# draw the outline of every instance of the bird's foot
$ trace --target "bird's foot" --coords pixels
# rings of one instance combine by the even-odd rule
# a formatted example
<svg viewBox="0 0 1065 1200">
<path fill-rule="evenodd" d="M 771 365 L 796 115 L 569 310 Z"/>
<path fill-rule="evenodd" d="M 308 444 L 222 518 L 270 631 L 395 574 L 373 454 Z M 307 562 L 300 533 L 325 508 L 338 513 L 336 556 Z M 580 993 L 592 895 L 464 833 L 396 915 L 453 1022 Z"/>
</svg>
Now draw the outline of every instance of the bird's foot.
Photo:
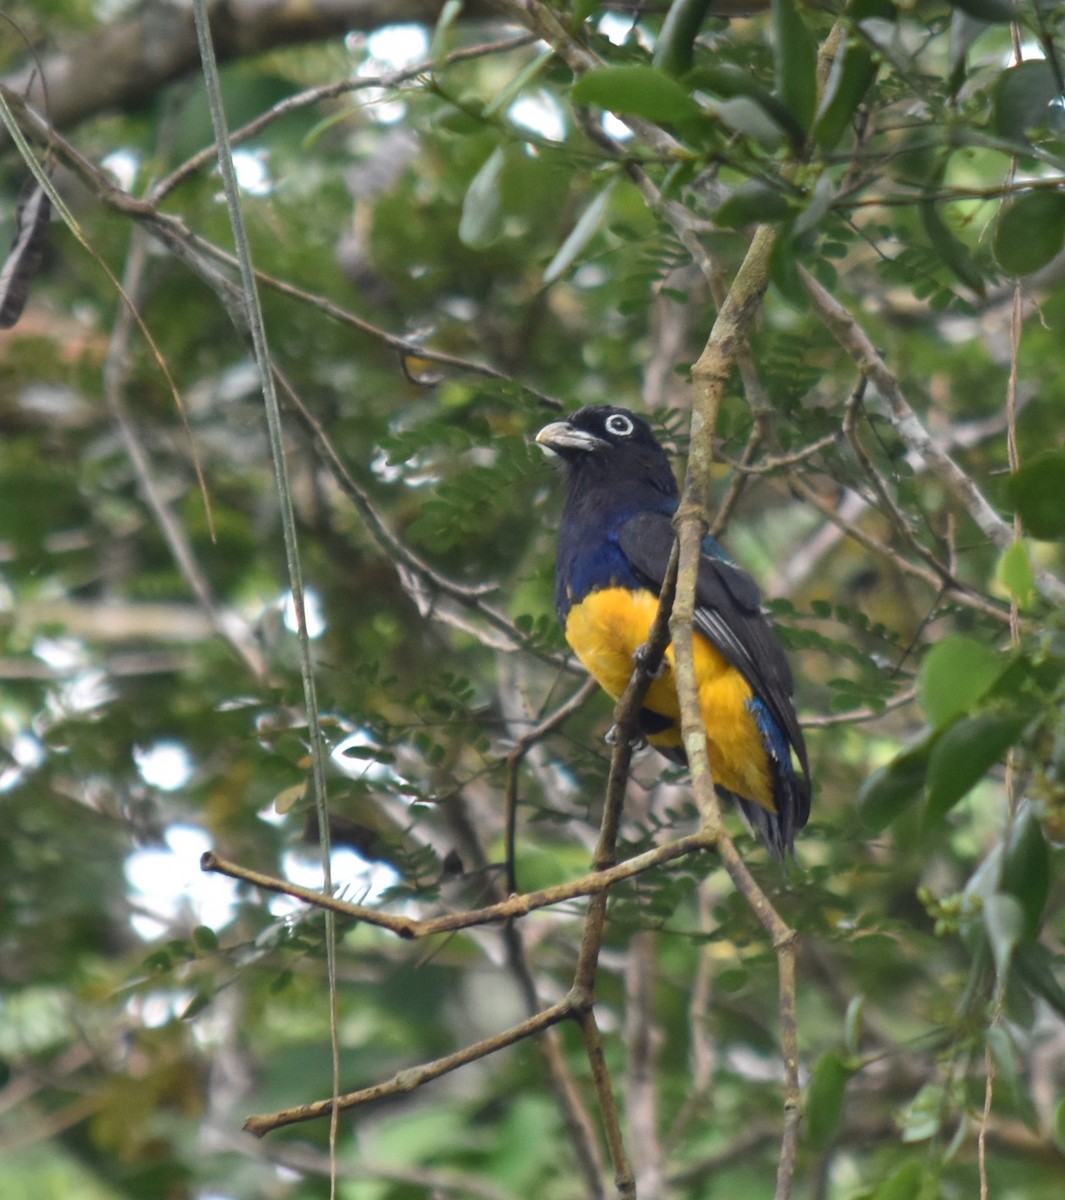
<svg viewBox="0 0 1065 1200">
<path fill-rule="evenodd" d="M 648 660 L 648 648 L 645 642 L 637 647 L 633 655 L 633 659 L 636 664 L 642 668 L 646 669 Z M 668 669 L 668 665 L 663 656 L 660 655 L 654 671 L 649 673 L 652 679 L 658 679 L 662 677 Z"/>
<path fill-rule="evenodd" d="M 608 745 L 612 746 L 616 744 L 621 740 L 620 733 L 617 725 L 612 725 L 605 735 L 604 740 Z M 634 751 L 640 750 L 646 747 L 648 743 L 645 736 L 637 734 L 628 740 L 630 749 Z"/>
</svg>

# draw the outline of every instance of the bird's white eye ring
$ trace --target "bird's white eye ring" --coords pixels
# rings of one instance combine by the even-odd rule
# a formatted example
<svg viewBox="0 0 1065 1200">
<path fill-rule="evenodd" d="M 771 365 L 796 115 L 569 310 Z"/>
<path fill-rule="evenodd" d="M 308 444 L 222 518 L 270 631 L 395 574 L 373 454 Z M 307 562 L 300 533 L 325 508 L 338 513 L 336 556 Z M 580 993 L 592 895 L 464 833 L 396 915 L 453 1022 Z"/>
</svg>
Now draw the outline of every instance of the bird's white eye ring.
<svg viewBox="0 0 1065 1200">
<path fill-rule="evenodd" d="M 631 419 L 626 416 L 619 414 L 613 414 L 605 420 L 605 428 L 607 432 L 619 436 L 628 436 L 634 431 L 634 425 Z"/>
</svg>

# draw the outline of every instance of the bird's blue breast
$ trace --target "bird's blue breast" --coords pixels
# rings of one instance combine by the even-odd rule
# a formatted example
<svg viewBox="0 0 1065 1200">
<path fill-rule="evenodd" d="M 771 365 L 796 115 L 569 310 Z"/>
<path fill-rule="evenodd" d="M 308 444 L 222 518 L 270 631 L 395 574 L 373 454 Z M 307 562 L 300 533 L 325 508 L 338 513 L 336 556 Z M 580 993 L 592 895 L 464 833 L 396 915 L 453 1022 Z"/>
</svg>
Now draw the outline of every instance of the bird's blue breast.
<svg viewBox="0 0 1065 1200">
<path fill-rule="evenodd" d="M 572 606 L 579 603 L 590 593 L 607 588 L 618 587 L 634 590 L 645 586 L 618 544 L 616 536 L 608 534 L 599 540 L 583 545 L 575 545 L 570 553 L 564 555 L 560 552 L 556 580 L 556 606 L 563 625 Z"/>
<path fill-rule="evenodd" d="M 625 522 L 642 512 L 655 511 L 671 517 L 675 511 L 677 502 L 674 497 L 657 497 L 654 506 L 643 503 L 605 509 L 593 507 L 581 512 L 566 512 L 561 525 L 556 570 L 556 607 L 563 626 L 570 608 L 594 591 L 614 587 L 660 591 L 661 580 L 647 580 L 635 570 L 619 544 L 618 534 Z M 716 539 L 708 535 L 701 542 L 704 555 L 725 562 L 732 561 Z"/>
</svg>

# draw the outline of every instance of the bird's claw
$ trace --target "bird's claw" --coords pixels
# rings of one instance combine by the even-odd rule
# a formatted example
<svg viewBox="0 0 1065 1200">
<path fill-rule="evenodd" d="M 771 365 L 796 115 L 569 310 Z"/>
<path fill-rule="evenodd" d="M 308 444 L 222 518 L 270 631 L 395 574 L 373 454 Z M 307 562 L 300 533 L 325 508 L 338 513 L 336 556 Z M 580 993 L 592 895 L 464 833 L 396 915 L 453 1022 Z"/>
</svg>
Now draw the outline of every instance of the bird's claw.
<svg viewBox="0 0 1065 1200">
<path fill-rule="evenodd" d="M 641 668 L 646 669 L 649 655 L 646 643 L 637 647 L 633 655 L 634 662 Z M 667 672 L 668 666 L 663 656 L 659 655 L 655 670 L 649 673 L 652 679 L 659 679 Z"/>
<path fill-rule="evenodd" d="M 612 725 L 605 735 L 604 739 L 607 744 L 611 746 L 615 745 L 621 740 L 620 733 L 617 725 Z M 631 750 L 636 751 L 645 748 L 648 743 L 645 736 L 637 734 L 630 738 L 628 743 Z"/>
</svg>

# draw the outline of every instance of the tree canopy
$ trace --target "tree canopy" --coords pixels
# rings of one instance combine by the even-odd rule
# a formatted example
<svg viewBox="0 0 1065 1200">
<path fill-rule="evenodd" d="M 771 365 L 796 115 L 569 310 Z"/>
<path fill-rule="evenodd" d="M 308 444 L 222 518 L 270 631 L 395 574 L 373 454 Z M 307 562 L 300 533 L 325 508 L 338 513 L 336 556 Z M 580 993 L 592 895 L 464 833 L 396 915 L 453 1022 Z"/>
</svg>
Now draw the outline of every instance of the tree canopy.
<svg viewBox="0 0 1065 1200">
<path fill-rule="evenodd" d="M 124 5 L 22 0 L 8 7 L 0 83 L 0 218 L 13 245 L 0 284 L 0 1044 L 0 1181 L 12 1195 L 79 1200 L 344 1196 L 348 1200 L 789 1197 L 830 1200 L 1051 1199 L 1065 1172 L 1065 618 L 1065 289 L 1065 38 L 1060 7 L 1033 0 L 618 4 L 369 0 Z M 792 862 L 777 864 L 695 771 L 629 745 L 636 693 L 612 706 L 569 654 L 554 613 L 553 563 L 562 487 L 532 436 L 561 413 L 596 402 L 638 410 L 676 454 L 683 485 L 676 629 L 690 612 L 692 548 L 708 528 L 757 580 L 789 656 L 812 763 L 813 813 Z"/>
</svg>

